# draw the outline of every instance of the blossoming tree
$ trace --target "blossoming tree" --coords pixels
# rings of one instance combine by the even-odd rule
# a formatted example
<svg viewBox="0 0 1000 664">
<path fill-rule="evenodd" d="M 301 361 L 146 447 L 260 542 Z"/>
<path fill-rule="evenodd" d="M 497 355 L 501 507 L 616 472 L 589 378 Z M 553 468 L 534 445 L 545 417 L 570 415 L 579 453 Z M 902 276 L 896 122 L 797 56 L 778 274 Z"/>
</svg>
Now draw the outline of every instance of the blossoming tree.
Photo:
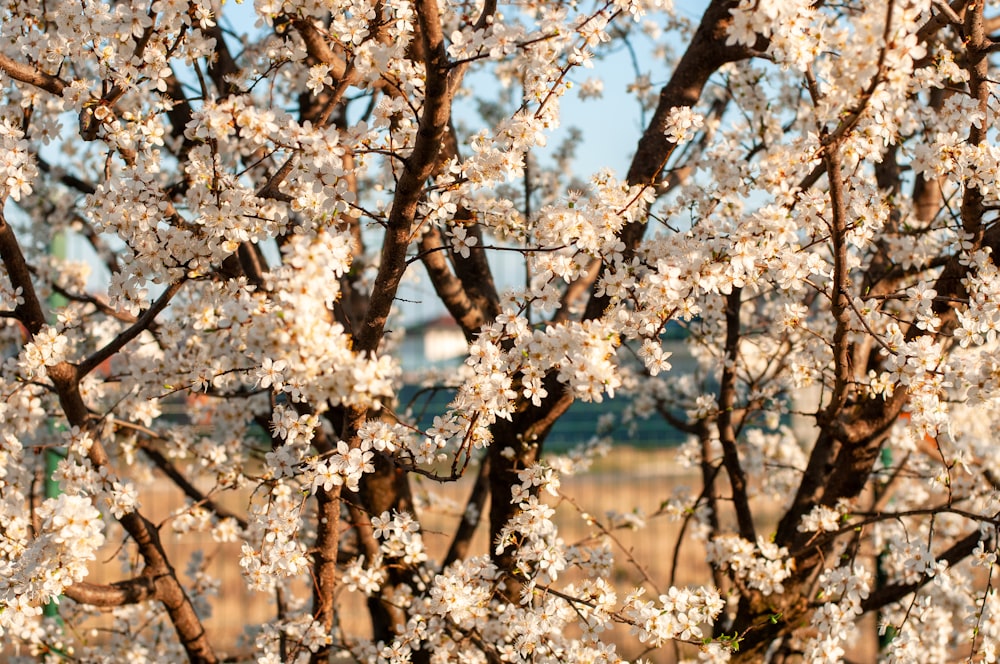
<svg viewBox="0 0 1000 664">
<path fill-rule="evenodd" d="M 995 40 L 1000 21 L 976 0 L 886 0 L 828 3 L 799 0 L 712 0 L 693 24 L 659 0 L 533 1 L 509 5 L 451 0 L 255 2 L 256 29 L 224 30 L 227 7 L 208 2 L 19 1 L 0 8 L 0 305 L 5 359 L 0 377 L 0 629 L 7 651 L 94 660 L 217 662 L 230 655 L 205 632 L 198 587 L 178 572 L 142 502 L 150 468 L 190 499 L 179 521 L 243 548 L 226 563 L 263 597 L 276 597 L 274 619 L 259 627 L 247 660 L 324 662 L 344 653 L 360 661 L 616 662 L 620 648 L 602 633 L 609 622 L 631 625 L 631 638 L 655 651 L 672 641 L 692 643 L 712 661 L 837 661 L 866 615 L 877 615 L 883 653 L 890 661 L 997 660 L 1000 614 L 993 578 L 1000 513 L 1000 459 L 991 436 L 1000 419 L 1000 276 L 994 255 L 1000 245 Z M 695 540 L 708 551 L 704 587 L 677 587 L 648 600 L 641 587 L 619 597 L 607 579 L 616 550 L 599 537 L 592 546 L 567 546 L 551 519 L 559 475 L 583 466 L 593 448 L 553 462 L 543 452 L 547 433 L 575 399 L 602 403 L 625 394 L 631 417 L 654 417 L 690 436 L 680 455 L 701 472 L 702 487 L 691 495 L 664 495 L 659 516 L 684 522 L 675 549 Z M 534 157 L 561 120 L 560 101 L 566 94 L 600 95 L 603 84 L 582 72 L 611 48 L 635 45 L 643 31 L 669 63 L 669 79 L 659 92 L 643 79 L 630 88 L 649 119 L 626 173 L 569 174 Z M 419 265 L 470 344 L 463 370 L 450 378 L 454 399 L 424 430 L 397 400 L 402 377 L 389 325 L 401 281 Z M 443 560 L 429 560 L 410 486 L 416 474 L 444 482 L 473 478 L 467 506 Z M 685 327 L 698 370 L 673 373 L 661 338 L 668 323 Z M 95 607 L 124 618 L 108 639 L 74 638 L 71 626 Z M 341 626 L 342 600 L 352 593 L 366 596 L 373 630 L 359 635 Z M 520 256 L 527 276 L 516 289 L 499 288 L 491 273 L 499 253 Z M 120 555 L 111 584 L 87 580 L 106 541 Z M 70 263 L 50 250 L 70 234 L 91 246 L 94 259 Z M 46 460 L 58 452 L 57 493 L 43 491 Z M 171 399 L 188 404 L 184 422 L 161 414 Z M 792 414 L 816 425 L 797 437 L 786 424 Z M 490 551 L 470 547 L 477 528 L 489 531 Z M 58 599 L 61 621 L 43 615 L 43 606 Z M 590 519 L 598 535 L 614 526 Z"/>
</svg>

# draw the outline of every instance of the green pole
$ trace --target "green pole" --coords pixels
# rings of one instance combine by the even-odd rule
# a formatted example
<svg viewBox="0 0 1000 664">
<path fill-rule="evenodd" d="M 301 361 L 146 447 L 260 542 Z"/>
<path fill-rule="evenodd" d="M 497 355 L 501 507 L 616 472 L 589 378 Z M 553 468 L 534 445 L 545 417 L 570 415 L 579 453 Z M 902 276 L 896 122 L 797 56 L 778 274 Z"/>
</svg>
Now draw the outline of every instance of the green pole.
<svg viewBox="0 0 1000 664">
<path fill-rule="evenodd" d="M 50 447 L 45 450 L 45 474 L 44 493 L 46 499 L 58 497 L 61 492 L 60 483 L 54 479 L 54 474 L 57 469 L 60 459 L 65 458 L 65 452 L 60 449 Z M 54 600 L 50 600 L 43 608 L 43 615 L 47 618 L 53 618 L 61 622 L 58 609 L 58 605 Z M 57 431 L 57 427 L 52 427 L 53 433 Z"/>
<path fill-rule="evenodd" d="M 63 448 L 49 445 L 45 451 L 45 470 L 44 495 L 46 499 L 58 497 L 61 493 L 61 485 L 53 478 L 60 460 L 66 457 L 66 452 Z M 66 232 L 58 232 L 52 239 L 49 249 L 50 254 L 56 258 L 63 259 L 66 255 Z M 50 600 L 43 608 L 43 615 L 47 618 L 51 618 L 62 624 L 57 602 Z M 66 304 L 65 299 L 58 295 L 54 294 L 49 297 L 50 311 Z M 50 429 L 53 439 L 60 433 L 63 427 L 52 418 Z"/>
<path fill-rule="evenodd" d="M 879 652 L 886 652 L 896 635 L 896 630 L 894 626 L 886 626 L 883 631 L 880 627 L 883 618 L 883 610 L 879 609 L 876 614 L 876 624 Z M 885 549 L 878 554 L 876 558 L 875 591 L 887 585 L 888 577 L 885 567 L 885 561 L 889 550 Z M 893 460 L 892 449 L 884 446 L 881 450 L 881 462 L 886 469 L 890 468 Z M 881 494 L 884 487 L 876 486 L 876 497 Z"/>
</svg>

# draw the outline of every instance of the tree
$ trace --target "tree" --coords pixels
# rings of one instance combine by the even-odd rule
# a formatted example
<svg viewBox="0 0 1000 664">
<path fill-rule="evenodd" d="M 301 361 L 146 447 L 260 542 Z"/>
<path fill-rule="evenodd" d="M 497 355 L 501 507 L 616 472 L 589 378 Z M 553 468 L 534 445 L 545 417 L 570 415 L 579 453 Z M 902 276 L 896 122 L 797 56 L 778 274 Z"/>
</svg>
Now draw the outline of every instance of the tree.
<svg viewBox="0 0 1000 664">
<path fill-rule="evenodd" d="M 0 248 L 4 348 L 0 409 L 0 634 L 55 661 L 71 646 L 80 658 L 222 661 L 204 626 L 199 590 L 178 573 L 143 505 L 142 474 L 152 467 L 189 497 L 184 523 L 243 546 L 229 563 L 252 588 L 277 598 L 275 619 L 260 629 L 249 660 L 319 662 L 346 651 L 361 661 L 619 661 L 600 631 L 608 621 L 633 625 L 633 638 L 653 649 L 687 641 L 713 661 L 837 661 L 867 615 L 877 614 L 884 655 L 891 661 L 995 660 L 1000 627 L 995 587 L 1000 469 L 991 434 L 1000 417 L 1000 293 L 995 82 L 998 18 L 971 0 L 894 0 L 830 3 L 712 0 L 695 26 L 658 2 L 405 2 L 255 3 L 256 30 L 224 30 L 223 7 L 201 2 L 23 2 L 2 8 L 0 68 L 3 76 Z M 634 417 L 658 417 L 690 436 L 683 453 L 702 473 L 700 493 L 664 497 L 659 515 L 684 521 L 675 549 L 699 540 L 707 551 L 706 586 L 618 597 L 608 583 L 610 546 L 569 547 L 550 520 L 560 474 L 544 453 L 546 435 L 574 400 L 602 402 L 624 395 Z M 636 105 L 650 115 L 623 180 L 606 170 L 580 181 L 567 169 L 573 146 L 542 160 L 538 151 L 561 121 L 560 100 L 577 81 L 584 97 L 602 89 L 582 71 L 612 49 L 642 44 L 644 29 L 660 56 L 682 43 L 658 97 L 648 78 L 636 77 Z M 396 400 L 402 379 L 389 325 L 401 280 L 419 264 L 470 345 L 449 406 L 424 431 Z M 443 561 L 428 560 L 409 482 L 417 475 L 448 482 L 475 476 L 464 516 Z M 100 606 L 128 619 L 112 642 L 77 640 L 41 609 L 58 598 L 64 624 Z M 662 337 L 668 324 L 681 324 L 700 368 L 693 374 L 671 372 Z M 366 596 L 373 633 L 359 636 L 339 629 L 340 602 L 351 592 Z M 109 585 L 86 580 L 104 542 L 115 542 L 127 576 Z M 497 255 L 518 256 L 528 277 L 507 291 L 493 277 Z M 73 263 L 51 250 L 71 235 L 90 245 L 95 258 Z M 45 460 L 60 451 L 58 493 L 44 492 Z M 480 554 L 469 546 L 476 528 L 488 529 L 492 550 Z M 815 423 L 807 437 L 795 437 L 787 425 L 790 414 Z M 172 400 L 186 404 L 184 421 L 162 414 Z"/>
</svg>

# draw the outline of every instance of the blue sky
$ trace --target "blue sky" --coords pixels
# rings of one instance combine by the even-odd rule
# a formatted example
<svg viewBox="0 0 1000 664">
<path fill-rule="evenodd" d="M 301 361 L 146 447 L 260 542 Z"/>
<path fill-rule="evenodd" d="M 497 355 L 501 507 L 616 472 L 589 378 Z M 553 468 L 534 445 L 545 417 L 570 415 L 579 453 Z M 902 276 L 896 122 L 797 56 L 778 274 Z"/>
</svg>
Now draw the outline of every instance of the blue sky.
<svg viewBox="0 0 1000 664">
<path fill-rule="evenodd" d="M 644 129 L 640 107 L 634 95 L 626 91 L 635 78 L 635 67 L 626 48 L 619 47 L 596 60 L 594 69 L 578 70 L 572 78 L 577 85 L 589 76 L 600 78 L 604 81 L 604 95 L 598 99 L 581 100 L 573 89 L 561 99 L 561 126 L 551 133 L 547 147 L 537 154 L 542 161 L 568 136 L 571 126 L 580 129 L 583 137 L 576 150 L 575 172 L 583 181 L 603 168 L 611 168 L 619 178 L 624 178 L 634 151 Z M 399 302 L 406 325 L 440 316 L 444 311 L 425 277 L 418 276 L 418 284 L 409 279 L 401 288 L 400 297 L 413 302 Z M 649 74 L 654 90 L 658 91 L 667 81 L 671 72 L 670 62 L 654 61 L 649 52 L 650 41 L 639 38 L 635 40 L 635 50 L 640 71 Z M 523 283 L 523 263 L 516 254 L 498 252 L 490 258 L 499 289 Z M 675 0 L 675 9 L 679 15 L 697 24 L 707 4 L 707 0 Z M 680 51 L 682 44 L 673 44 L 674 49 Z M 470 117 L 470 124 L 476 126 Z"/>
<path fill-rule="evenodd" d="M 591 175 L 604 168 L 611 168 L 618 177 L 624 177 L 632 154 L 643 130 L 642 115 L 636 97 L 626 90 L 636 78 L 636 67 L 628 50 L 619 46 L 595 60 L 595 68 L 578 70 L 571 78 L 577 86 L 590 76 L 603 79 L 604 93 L 600 99 L 580 100 L 574 88 L 561 101 L 561 126 L 551 133 L 547 147 L 536 155 L 544 162 L 549 160 L 548 154 L 566 139 L 571 127 L 579 128 L 582 137 L 577 146 L 574 170 L 579 179 L 587 180 Z M 444 312 L 426 279 L 416 275 L 418 283 L 408 280 L 401 289 L 400 298 L 413 302 L 400 301 L 400 309 L 407 325 L 439 316 Z M 670 62 L 656 61 L 650 55 L 650 41 L 640 36 L 633 40 L 638 67 L 641 73 L 648 73 L 654 90 L 659 90 L 670 76 Z M 495 274 L 500 289 L 519 283 L 523 278 L 523 266 L 516 254 L 499 252 L 494 262 Z M 222 25 L 230 27 L 236 32 L 252 31 L 253 9 L 251 0 L 239 4 L 229 0 L 225 5 Z M 675 7 L 678 14 L 696 23 L 707 4 L 707 0 L 675 0 Z M 475 129 L 481 126 L 476 120 L 471 102 L 461 102 L 455 113 Z M 70 258 L 89 259 L 90 250 L 73 241 L 69 248 Z M 482 84 L 476 77 L 469 80 L 474 84 L 491 85 L 488 75 L 482 75 Z M 95 287 L 105 280 L 96 274 L 92 282 Z M 676 44 L 674 48 L 678 50 L 684 45 Z"/>
</svg>

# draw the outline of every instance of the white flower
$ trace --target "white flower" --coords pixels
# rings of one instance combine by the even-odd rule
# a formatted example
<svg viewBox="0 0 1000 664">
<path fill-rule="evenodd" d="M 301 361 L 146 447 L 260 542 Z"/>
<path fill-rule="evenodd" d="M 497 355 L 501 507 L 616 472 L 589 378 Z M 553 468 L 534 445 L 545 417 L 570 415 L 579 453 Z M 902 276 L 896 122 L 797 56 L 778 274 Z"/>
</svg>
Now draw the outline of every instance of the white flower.
<svg viewBox="0 0 1000 664">
<path fill-rule="evenodd" d="M 386 573 L 383 566 L 382 556 L 378 556 L 367 565 L 364 556 L 359 556 L 350 562 L 346 567 L 343 577 L 343 582 L 349 590 L 362 592 L 366 596 L 370 596 L 380 589 L 386 578 Z"/>
<path fill-rule="evenodd" d="M 327 63 L 320 63 L 309 68 L 309 77 L 306 86 L 314 95 L 320 94 L 325 86 L 329 86 L 333 85 L 333 78 L 329 75 L 330 67 Z"/>
<path fill-rule="evenodd" d="M 704 123 L 704 116 L 695 113 L 690 106 L 671 107 L 666 119 L 665 136 L 672 142 L 678 144 L 691 140 Z"/>
<path fill-rule="evenodd" d="M 448 229 L 448 234 L 451 239 L 452 250 L 464 258 L 469 258 L 471 253 L 471 248 L 477 244 L 478 238 L 469 235 L 465 227 L 461 226 L 455 226 Z"/>
<path fill-rule="evenodd" d="M 284 360 L 279 360 L 274 362 L 271 358 L 267 357 L 262 362 L 261 367 L 257 369 L 256 373 L 257 379 L 257 384 L 260 388 L 265 389 L 273 386 L 274 390 L 281 391 L 283 384 L 283 372 L 288 368 L 288 363 Z"/>
<path fill-rule="evenodd" d="M 126 514 L 136 511 L 140 506 L 138 495 L 135 485 L 131 482 L 114 480 L 112 490 L 107 498 L 112 514 L 116 519 L 120 519 Z"/>
<path fill-rule="evenodd" d="M 840 527 L 840 523 L 841 513 L 837 510 L 821 505 L 816 505 L 811 511 L 803 516 L 801 522 L 797 528 L 799 532 L 832 532 L 837 531 Z"/>
<path fill-rule="evenodd" d="M 337 467 L 336 463 L 331 460 L 329 461 L 318 461 L 314 467 L 314 471 L 312 483 L 312 493 L 318 492 L 321 488 L 325 491 L 330 491 L 336 486 L 342 486 L 344 483 L 344 477 Z"/>
<path fill-rule="evenodd" d="M 638 353 L 640 358 L 644 361 L 645 365 L 651 376 L 655 376 L 664 371 L 668 371 L 672 368 L 668 359 L 673 353 L 664 351 L 661 345 L 652 339 L 645 339 Z"/>
</svg>

